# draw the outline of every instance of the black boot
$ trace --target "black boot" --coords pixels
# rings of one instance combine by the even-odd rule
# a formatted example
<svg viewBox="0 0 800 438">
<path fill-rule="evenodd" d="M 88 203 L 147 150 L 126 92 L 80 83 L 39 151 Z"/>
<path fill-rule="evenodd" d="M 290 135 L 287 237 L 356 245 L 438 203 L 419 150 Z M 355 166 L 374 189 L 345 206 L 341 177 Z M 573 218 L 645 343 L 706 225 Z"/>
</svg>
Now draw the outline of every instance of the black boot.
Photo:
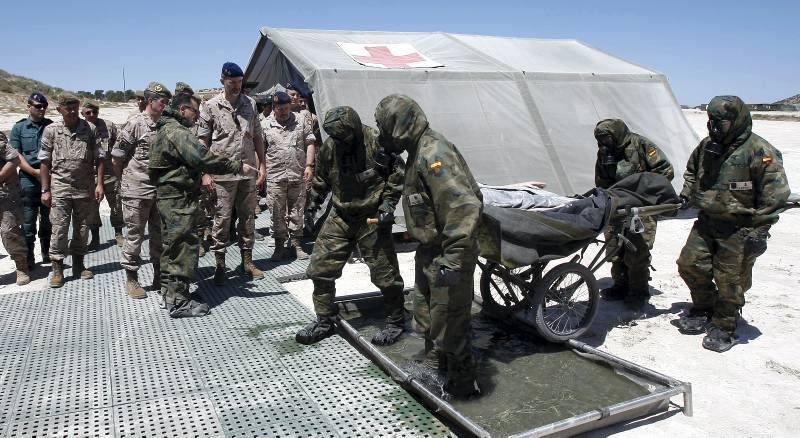
<svg viewBox="0 0 800 438">
<path fill-rule="evenodd" d="M 28 269 L 31 270 L 35 267 L 34 244 L 35 243 L 31 242 L 30 241 L 27 245 L 27 249 L 26 262 L 28 266 Z"/>
<path fill-rule="evenodd" d="M 48 263 L 51 261 L 49 256 L 50 240 L 49 238 L 40 238 L 40 245 L 42 256 L 42 263 Z"/>
<path fill-rule="evenodd" d="M 400 337 L 404 330 L 404 326 L 402 321 L 398 322 L 387 321 L 384 328 L 374 335 L 371 341 L 374 345 L 384 346 L 394 344 Z"/>
<path fill-rule="evenodd" d="M 308 345 L 316 343 L 334 334 L 335 330 L 333 317 L 318 315 L 315 321 L 298 331 L 295 337 L 296 341 L 301 344 Z"/>
<path fill-rule="evenodd" d="M 100 244 L 99 226 L 94 225 L 90 227 L 91 236 L 91 240 L 89 244 L 89 249 L 93 251 L 98 249 L 100 245 Z"/>
<path fill-rule="evenodd" d="M 739 337 L 732 331 L 726 331 L 712 325 L 708 331 L 708 333 L 704 338 L 702 342 L 703 347 L 709 350 L 717 352 L 724 352 L 728 350 L 738 343 Z"/>
<path fill-rule="evenodd" d="M 600 290 L 601 296 L 603 296 L 606 300 L 613 301 L 623 300 L 629 293 L 629 289 L 627 285 L 619 284 L 615 283 L 612 287 L 606 288 Z"/>
<path fill-rule="evenodd" d="M 638 289 L 631 289 L 628 294 L 624 298 L 624 302 L 625 306 L 631 309 L 636 310 L 640 309 L 647 305 L 649 301 L 650 297 L 649 291 L 649 287 Z"/>
<path fill-rule="evenodd" d="M 699 309 L 692 307 L 689 312 L 681 316 L 677 322 L 680 332 L 684 334 L 696 335 L 705 332 L 710 324 L 711 316 L 711 311 L 707 309 Z"/>
</svg>

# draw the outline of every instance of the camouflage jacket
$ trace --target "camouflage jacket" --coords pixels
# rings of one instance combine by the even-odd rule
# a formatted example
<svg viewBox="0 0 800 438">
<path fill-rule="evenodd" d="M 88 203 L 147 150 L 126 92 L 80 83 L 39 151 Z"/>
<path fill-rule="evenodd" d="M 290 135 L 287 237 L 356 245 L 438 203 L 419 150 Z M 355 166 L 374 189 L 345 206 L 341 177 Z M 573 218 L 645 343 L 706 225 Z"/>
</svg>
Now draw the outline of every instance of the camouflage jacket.
<svg viewBox="0 0 800 438">
<path fill-rule="evenodd" d="M 383 170 L 377 164 L 375 160 L 379 147 L 376 130 L 362 124 L 359 115 L 349 107 L 337 107 L 327 113 L 324 128 L 327 133 L 341 138 L 352 133 L 354 147 L 337 142 L 331 137 L 327 138 L 317 154 L 315 175 L 312 184 L 313 195 L 322 198 L 330 191 L 332 195 L 331 200 L 333 206 L 340 215 L 359 217 L 373 216 L 379 211 L 393 213 L 401 195 L 402 189 L 404 162 L 399 156 L 394 160 L 390 169 Z"/>
<path fill-rule="evenodd" d="M 598 123 L 595 129 L 595 136 L 607 134 L 612 136 L 616 142 L 619 155 L 615 175 L 608 175 L 601 164 L 602 152 L 598 150 L 598 155 L 595 167 L 595 183 L 597 187 L 607 188 L 628 176 L 643 172 L 651 172 L 661 174 L 669 180 L 674 179 L 674 168 L 663 152 L 654 143 L 644 136 L 631 132 L 623 121 L 618 119 L 607 119 Z"/>
<path fill-rule="evenodd" d="M 0 132 L 0 170 L 9 162 L 19 157 L 19 153 L 14 148 L 10 146 L 6 135 L 2 132 Z M 0 181 L 0 198 L 3 198 L 11 196 L 15 199 L 19 197 L 19 180 L 16 174 L 11 174 L 10 178 L 5 181 Z"/>
<path fill-rule="evenodd" d="M 778 219 L 778 211 L 782 208 L 790 193 L 787 179 L 782 163 L 782 154 L 767 141 L 752 132 L 752 121 L 749 111 L 740 99 L 732 97 L 728 100 L 715 98 L 708 107 L 708 114 L 734 113 L 735 119 L 730 133 L 723 142 L 724 150 L 720 156 L 706 151 L 706 147 L 713 141 L 709 137 L 703 139 L 690 156 L 684 176 L 685 182 L 681 195 L 691 200 L 692 204 L 699 209 L 701 214 L 712 219 L 748 227 L 774 224 Z"/>
<path fill-rule="evenodd" d="M 117 128 L 114 124 L 103 119 L 97 119 L 97 123 L 94 125 L 96 130 L 98 146 L 104 150 L 106 155 L 106 163 L 104 175 L 104 183 L 107 184 L 115 182 L 119 180 L 113 171 L 111 160 L 111 153 L 116 142 L 117 138 Z"/>
<path fill-rule="evenodd" d="M 50 175 L 51 193 L 54 198 L 94 198 L 96 167 L 101 160 L 105 160 L 105 152 L 96 140 L 96 130 L 94 126 L 80 118 L 73 130 L 64 125 L 63 120 L 48 125 L 43 131 L 40 150 L 38 156 L 39 161 L 50 165 Z"/>
<path fill-rule="evenodd" d="M 236 174 L 241 172 L 241 162 L 234 162 L 210 152 L 205 152 L 198 139 L 189 129 L 181 123 L 182 119 L 177 113 L 170 109 L 166 109 L 156 126 L 156 134 L 149 151 L 149 173 L 152 183 L 156 186 L 158 199 L 189 197 L 198 198 L 200 194 L 201 184 L 201 177 L 203 173 L 216 174 Z"/>
</svg>

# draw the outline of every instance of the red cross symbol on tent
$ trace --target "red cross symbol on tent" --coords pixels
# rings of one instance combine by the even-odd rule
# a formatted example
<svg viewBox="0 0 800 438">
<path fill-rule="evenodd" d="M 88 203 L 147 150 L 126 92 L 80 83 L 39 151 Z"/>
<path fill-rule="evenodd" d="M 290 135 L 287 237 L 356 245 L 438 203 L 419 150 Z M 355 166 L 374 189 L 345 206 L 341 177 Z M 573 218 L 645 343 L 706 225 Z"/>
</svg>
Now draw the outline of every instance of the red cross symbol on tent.
<svg viewBox="0 0 800 438">
<path fill-rule="evenodd" d="M 387 46 L 368 46 L 364 48 L 371 56 L 363 56 L 353 55 L 353 58 L 364 63 L 379 64 L 388 68 L 407 67 L 411 67 L 410 63 L 424 61 L 426 60 L 418 53 L 412 53 L 404 55 L 393 55 Z"/>
</svg>

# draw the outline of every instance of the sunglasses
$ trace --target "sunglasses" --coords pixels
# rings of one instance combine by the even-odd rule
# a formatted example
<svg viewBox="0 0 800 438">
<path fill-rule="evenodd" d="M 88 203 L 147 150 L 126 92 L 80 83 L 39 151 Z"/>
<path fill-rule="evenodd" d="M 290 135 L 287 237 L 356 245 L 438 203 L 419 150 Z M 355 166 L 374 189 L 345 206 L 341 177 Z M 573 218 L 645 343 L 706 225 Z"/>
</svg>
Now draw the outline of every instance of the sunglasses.
<svg viewBox="0 0 800 438">
<path fill-rule="evenodd" d="M 37 109 L 45 109 L 49 106 L 45 104 L 29 104 L 33 107 Z"/>
</svg>

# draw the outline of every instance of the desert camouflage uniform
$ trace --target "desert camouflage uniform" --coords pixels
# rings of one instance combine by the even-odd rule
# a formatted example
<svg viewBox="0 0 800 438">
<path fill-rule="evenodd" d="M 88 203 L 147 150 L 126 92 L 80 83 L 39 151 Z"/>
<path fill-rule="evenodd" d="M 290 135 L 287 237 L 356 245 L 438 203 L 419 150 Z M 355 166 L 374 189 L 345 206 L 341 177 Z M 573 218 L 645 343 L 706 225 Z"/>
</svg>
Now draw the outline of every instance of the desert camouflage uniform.
<svg viewBox="0 0 800 438">
<path fill-rule="evenodd" d="M 40 151 L 38 157 L 41 162 L 50 164 L 50 186 L 52 198 L 50 217 L 52 228 L 50 258 L 56 261 L 62 261 L 66 254 L 70 219 L 74 218 L 73 226 L 80 231 L 73 236 L 72 249 L 73 257 L 85 256 L 87 249 L 88 231 L 87 222 L 96 203 L 94 199 L 96 167 L 98 160 L 105 160 L 105 152 L 96 140 L 95 128 L 84 120 L 80 119 L 74 130 L 70 130 L 60 121 L 48 125 L 43 132 Z"/>
<path fill-rule="evenodd" d="M 403 281 L 400 275 L 391 233 L 392 227 L 366 223 L 368 218 L 374 218 L 381 212 L 393 214 L 402 191 L 403 161 L 398 157 L 393 164 L 393 168 L 384 170 L 377 166 L 375 157 L 378 150 L 377 131 L 362 124 L 358 114 L 350 107 L 337 107 L 328 112 L 325 124 L 326 133 L 341 138 L 353 133 L 353 145 L 342 144 L 329 137 L 319 151 L 312 191 L 314 199 L 322 200 L 331 191 L 332 211 L 326 219 L 316 240 L 306 275 L 314 282 L 313 298 L 315 311 L 318 315 L 333 316 L 336 312 L 333 302 L 335 295 L 335 280 L 341 276 L 342 270 L 355 245 L 359 246 L 365 262 L 369 267 L 372 281 L 383 293 L 387 319 L 388 323 L 403 325 Z"/>
<path fill-rule="evenodd" d="M 443 136 L 429 127 L 426 117 L 416 102 L 403 95 L 391 95 L 381 101 L 376 109 L 376 120 L 383 136 L 391 137 L 392 142 L 402 145 L 408 152 L 402 200 L 407 228 L 412 237 L 420 242 L 415 258 L 414 319 L 433 343 L 434 348 L 441 350 L 445 356 L 448 386 L 455 388 L 467 388 L 474 382 L 475 372 L 470 347 L 471 306 L 474 293 L 473 277 L 478 255 L 477 230 L 483 207 L 481 192 L 460 152 Z M 450 279 L 452 285 L 443 285 L 438 279 L 438 272 L 442 266 L 456 273 L 456 280 Z"/>
<path fill-rule="evenodd" d="M 161 213 L 163 230 L 164 251 L 161 256 L 161 287 L 167 302 L 185 300 L 189 300 L 189 285 L 194 278 L 198 266 L 199 243 L 196 224 L 199 218 L 197 208 L 201 190 L 201 173 L 237 173 L 241 171 L 241 165 L 207 151 L 195 134 L 181 124 L 179 115 L 171 109 L 166 109 L 157 125 L 157 132 L 149 152 L 149 172 L 157 188 L 158 209 Z"/>
<path fill-rule="evenodd" d="M 312 127 L 307 118 L 292 112 L 286 126 L 280 124 L 273 113 L 266 119 L 264 132 L 268 206 L 271 214 L 275 241 L 285 241 L 289 238 L 296 239 L 302 238 L 306 195 L 306 185 L 302 178 L 306 165 L 306 156 L 307 142 L 315 140 Z"/>
<path fill-rule="evenodd" d="M 120 186 L 121 201 L 125 226 L 124 234 L 125 240 L 121 255 L 121 265 L 128 271 L 137 272 L 140 264 L 141 247 L 145 237 L 145 227 L 149 235 L 150 260 L 158 261 L 162 250 L 160 219 L 156 203 L 156 189 L 150 180 L 148 172 L 149 160 L 149 150 L 156 133 L 156 124 L 146 113 L 141 113 L 128 121 L 118 132 L 118 138 L 111 155 L 125 163 Z"/>
<path fill-rule="evenodd" d="M 116 142 L 117 138 L 117 127 L 112 123 L 99 118 L 95 126 L 98 144 L 105 152 L 107 159 L 104 178 L 104 195 L 110 207 L 110 220 L 111 224 L 114 229 L 121 229 L 124 225 L 122 212 L 121 199 L 119 195 L 119 180 L 112 170 L 112 166 L 110 160 L 112 149 Z M 89 218 L 88 226 L 101 226 L 101 221 L 99 213 L 99 202 Z"/>
<path fill-rule="evenodd" d="M 661 174 L 671 181 L 674 177 L 674 169 L 665 154 L 651 141 L 645 137 L 630 131 L 624 122 L 618 119 L 607 119 L 599 122 L 595 129 L 595 137 L 607 134 L 613 136 L 619 154 L 615 169 L 609 171 L 601 165 L 602 154 L 599 150 L 595 168 L 595 182 L 597 187 L 608 188 L 617 182 L 636 173 L 651 172 Z M 640 234 L 629 233 L 628 237 L 636 251 L 627 250 L 624 245 L 612 260 L 611 275 L 616 285 L 627 286 L 631 292 L 646 293 L 649 279 L 650 251 L 654 246 L 657 224 L 654 217 L 643 218 L 644 232 Z M 619 244 L 612 236 L 614 231 L 608 231 L 605 239 L 611 243 L 606 249 L 610 252 L 615 251 Z"/>
<path fill-rule="evenodd" d="M 23 217 L 22 204 L 20 197 L 20 189 L 19 180 L 16 174 L 12 173 L 7 181 L 0 182 L 0 234 L 4 248 L 14 262 L 25 262 L 27 251 L 27 246 L 21 225 Z M 19 153 L 9 145 L 7 137 L 0 131 L 0 170 L 4 167 L 7 163 L 19 157 Z"/>
<path fill-rule="evenodd" d="M 263 134 L 258 119 L 254 100 L 241 93 L 234 107 L 224 97 L 223 92 L 202 104 L 197 133 L 200 138 L 210 136 L 210 151 L 219 156 L 257 168 L 254 139 Z M 256 175 L 230 174 L 213 176 L 216 199 L 215 215 L 213 227 L 213 250 L 219 254 L 224 254 L 229 240 L 231 216 L 235 208 L 239 219 L 237 229 L 240 248 L 244 251 L 251 251 L 253 247 L 255 228 L 254 212 L 256 200 Z"/>
<path fill-rule="evenodd" d="M 694 309 L 712 312 L 712 325 L 731 333 L 736 327 L 736 316 L 745 303 L 745 293 L 752 286 L 752 269 L 758 255 L 748 251 L 744 240 L 760 233 L 766 237 L 770 226 L 778 221 L 778 211 L 782 208 L 790 193 L 780 151 L 765 140 L 752 132 L 752 120 L 748 109 L 738 97 L 724 96 L 712 99 L 707 110 L 710 116 L 734 121 L 731 129 L 722 143 L 725 148 L 722 155 L 715 155 L 705 150 L 712 141 L 709 137 L 703 139 L 690 156 L 684 176 L 685 182 L 681 195 L 699 209 L 699 214 L 678 260 L 679 273 L 690 289 Z"/>
</svg>

